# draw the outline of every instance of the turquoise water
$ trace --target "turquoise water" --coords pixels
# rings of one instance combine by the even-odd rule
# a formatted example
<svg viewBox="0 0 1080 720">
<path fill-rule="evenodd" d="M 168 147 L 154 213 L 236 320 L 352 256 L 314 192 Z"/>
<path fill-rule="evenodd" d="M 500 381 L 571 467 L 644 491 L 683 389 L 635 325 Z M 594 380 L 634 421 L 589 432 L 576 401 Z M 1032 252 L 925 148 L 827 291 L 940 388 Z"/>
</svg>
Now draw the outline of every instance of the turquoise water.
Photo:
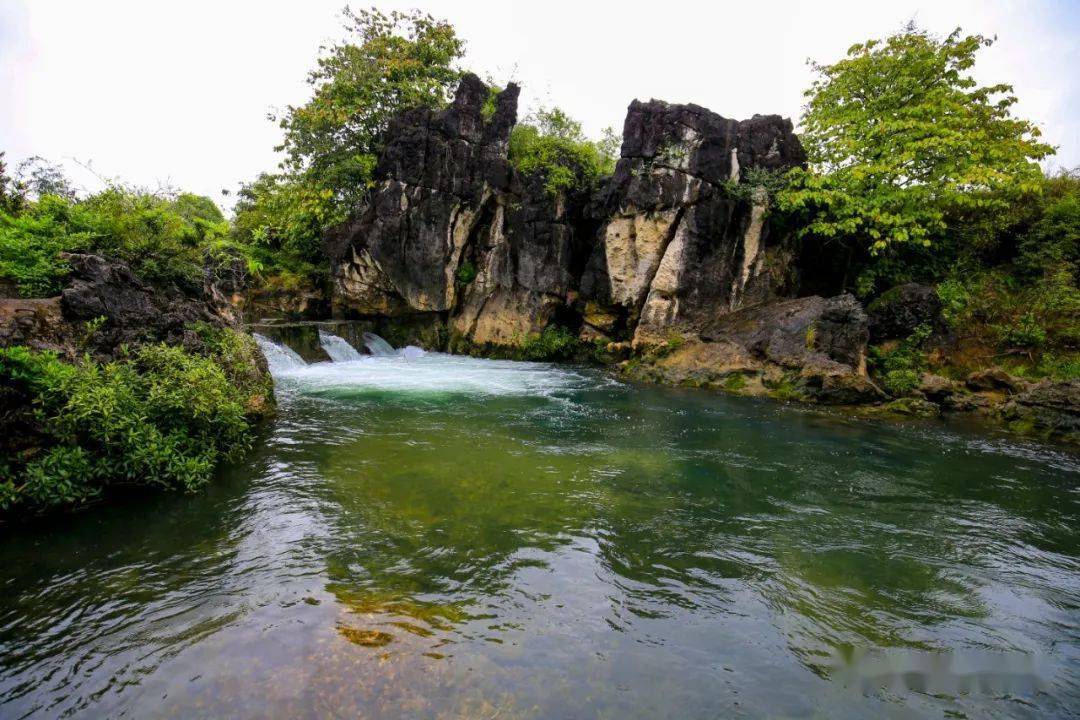
<svg viewBox="0 0 1080 720">
<path fill-rule="evenodd" d="M 385 356 L 352 362 L 276 366 L 281 413 L 255 451 L 202 495 L 142 497 L 5 533 L 0 542 L 0 717 L 343 717 L 517 718 L 1066 717 L 1080 712 L 1080 462 L 1069 452 L 935 423 L 900 426 L 847 420 L 794 407 L 706 393 L 622 385 L 595 371 L 429 355 L 414 360 Z"/>
</svg>

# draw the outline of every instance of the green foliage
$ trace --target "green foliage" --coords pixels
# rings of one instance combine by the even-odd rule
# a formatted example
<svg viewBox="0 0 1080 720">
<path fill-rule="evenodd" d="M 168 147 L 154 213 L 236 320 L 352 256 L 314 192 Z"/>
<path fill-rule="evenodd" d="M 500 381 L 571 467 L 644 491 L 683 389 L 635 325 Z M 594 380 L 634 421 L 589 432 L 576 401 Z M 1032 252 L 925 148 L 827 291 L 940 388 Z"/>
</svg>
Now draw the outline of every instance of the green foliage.
<svg viewBox="0 0 1080 720">
<path fill-rule="evenodd" d="M 314 92 L 312 98 L 303 106 L 290 106 L 279 121 L 285 137 L 280 148 L 286 155 L 286 169 L 294 176 L 303 175 L 305 186 L 329 190 L 339 199 L 357 198 L 369 182 L 381 136 L 395 113 L 404 108 L 425 105 L 444 105 L 461 72 L 453 66 L 463 56 L 464 42 L 458 38 L 452 25 L 417 11 L 383 13 L 374 8 L 357 12 L 345 8 L 346 28 L 354 41 L 342 41 L 325 48 L 307 79 Z"/>
<path fill-rule="evenodd" d="M 989 230 L 1001 226 L 1013 202 L 1039 191 L 1041 174 L 1037 161 L 1050 155 L 1054 148 L 1038 141 L 1039 129 L 1030 122 L 1013 117 L 1010 110 L 1016 101 L 1010 85 L 979 86 L 970 74 L 977 51 L 993 42 L 979 35 L 963 36 L 958 29 L 942 40 L 911 26 L 897 35 L 852 46 L 846 58 L 832 65 L 813 65 L 818 77 L 806 94 L 809 98 L 802 120 L 802 141 L 808 152 L 812 169 L 794 171 L 792 186 L 779 194 L 781 208 L 808 214 L 803 233 L 842 240 L 878 253 L 894 245 L 914 244 L 928 246 L 942 238 L 951 219 L 976 215 Z"/>
<path fill-rule="evenodd" d="M 232 331 L 202 328 L 197 331 L 208 339 L 208 357 L 164 345 L 143 346 L 118 361 L 100 365 L 87 358 L 73 364 L 64 363 L 53 354 L 35 352 L 23 347 L 0 349 L 0 382 L 33 407 L 37 441 L 8 467 L 9 478 L 0 489 L 0 511 L 22 508 L 33 511 L 81 504 L 98 496 L 109 486 L 138 485 L 193 491 L 207 483 L 219 462 L 236 458 L 250 445 L 252 406 L 258 394 L 269 391 L 262 376 L 250 366 L 253 341 Z"/>
<path fill-rule="evenodd" d="M 523 358 L 530 360 L 570 360 L 575 356 L 580 348 L 581 344 L 576 335 L 565 328 L 555 325 L 550 325 L 538 334 L 532 334 L 523 341 L 520 346 Z"/>
<path fill-rule="evenodd" d="M 955 328 L 962 314 L 970 301 L 970 296 L 965 284 L 954 278 L 941 282 L 936 289 L 936 293 L 941 303 L 941 309 L 942 317 L 948 326 Z"/>
<path fill-rule="evenodd" d="M 552 197 L 566 191 L 590 189 L 605 175 L 609 174 L 614 170 L 615 158 L 611 153 L 612 142 L 610 138 L 596 142 L 588 140 L 584 135 L 580 124 L 558 108 L 539 110 L 524 122 L 515 126 L 510 135 L 509 158 L 514 167 L 524 174 L 538 173 L 543 177 L 546 190 Z"/>
<path fill-rule="evenodd" d="M 62 252 L 99 252 L 127 261 L 139 276 L 151 282 L 174 282 L 189 288 L 200 287 L 205 251 L 225 242 L 229 227 L 219 210 L 209 198 L 186 194 L 172 196 L 128 189 L 115 186 L 81 200 L 47 194 L 25 205 L 18 214 L 0 211 L 0 277 L 14 282 L 23 296 L 44 296 L 56 294 L 62 286 L 67 270 L 66 263 L 59 257 Z"/>
<path fill-rule="evenodd" d="M 922 348 L 932 333 L 929 325 L 920 325 L 910 336 L 891 349 L 876 346 L 869 348 L 868 359 L 871 370 L 879 376 L 886 390 L 893 396 L 902 396 L 910 393 L 919 386 L 921 375 L 926 366 L 926 356 Z"/>
<path fill-rule="evenodd" d="M 1023 235 L 1019 244 L 1017 264 L 1022 276 L 1033 280 L 1051 278 L 1056 275 L 1064 274 L 1072 277 L 1074 282 L 1080 275 L 1080 173 L 1074 170 L 1047 179 L 1044 185 L 1043 202 L 1028 230 Z"/>
<path fill-rule="evenodd" d="M 8 174 L 6 162 L 4 158 L 6 152 L 0 151 L 0 213 L 16 215 L 20 212 L 25 204 L 25 197 L 26 189 L 24 185 L 16 180 Z"/>
<path fill-rule="evenodd" d="M 278 121 L 285 135 L 278 149 L 286 154 L 281 173 L 263 174 L 242 188 L 235 208 L 234 239 L 250 268 L 262 275 L 292 274 L 308 277 L 317 276 L 325 260 L 321 243 L 326 230 L 342 222 L 370 186 L 384 134 L 393 116 L 405 107 L 445 105 L 461 73 L 454 65 L 463 55 L 464 45 L 451 25 L 416 11 L 383 13 L 375 9 L 356 11 L 344 10 L 348 39 L 323 48 L 315 69 L 307 76 L 314 95 L 305 105 L 288 107 Z"/>
<path fill-rule="evenodd" d="M 746 388 L 747 383 L 746 376 L 742 373 L 736 372 L 727 375 L 724 379 L 723 388 L 730 392 L 739 392 Z"/>
<path fill-rule="evenodd" d="M 240 190 L 235 209 L 233 237 L 250 265 L 262 271 L 275 272 L 286 270 L 302 274 L 314 272 L 314 267 L 323 260 L 322 235 L 326 228 L 345 220 L 345 209 L 335 202 L 333 190 L 317 187 L 287 176 L 264 174 Z"/>
<path fill-rule="evenodd" d="M 474 280 L 477 274 L 477 267 L 471 262 L 466 259 L 459 267 L 456 274 L 457 281 L 463 285 L 468 285 Z"/>
</svg>

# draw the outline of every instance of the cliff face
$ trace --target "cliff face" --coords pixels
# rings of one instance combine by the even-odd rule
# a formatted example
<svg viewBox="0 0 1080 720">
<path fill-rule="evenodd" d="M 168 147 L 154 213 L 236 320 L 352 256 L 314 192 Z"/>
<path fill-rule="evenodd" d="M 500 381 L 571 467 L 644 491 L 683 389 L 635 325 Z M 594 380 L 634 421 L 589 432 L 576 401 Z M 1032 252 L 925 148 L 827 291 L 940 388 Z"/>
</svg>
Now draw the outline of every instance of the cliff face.
<svg viewBox="0 0 1080 720">
<path fill-rule="evenodd" d="M 759 116 L 740 122 L 729 120 L 698 106 L 634 101 L 630 106 L 624 129 L 622 152 L 614 175 L 600 193 L 598 210 L 603 223 L 582 281 L 583 296 L 594 301 L 584 319 L 589 331 L 609 336 L 623 329 L 636 345 L 660 342 L 671 333 L 709 335 L 721 317 L 741 308 L 773 299 L 784 291 L 790 259 L 783 238 L 772 238 L 766 216 L 768 199 L 763 189 L 746 185 L 746 176 L 751 169 L 781 171 L 806 161 L 790 122 L 777 116 Z"/>
<path fill-rule="evenodd" d="M 736 122 L 694 105 L 632 102 L 625 122 L 621 152 L 614 174 L 593 192 L 548 193 L 541 178 L 517 173 L 507 159 L 510 132 L 516 120 L 518 88 L 512 84 L 496 97 L 494 114 L 484 115 L 488 89 L 472 75 L 464 77 L 452 106 L 440 112 L 420 108 L 401 114 L 393 123 L 377 170 L 378 184 L 360 213 L 329 240 L 337 314 L 351 317 L 394 318 L 434 325 L 454 348 L 512 348 L 554 323 L 576 334 L 583 341 L 626 348 L 641 355 L 672 340 L 736 348 L 744 370 L 817 368 L 829 376 L 848 375 L 865 380 L 866 317 L 854 299 L 802 299 L 796 309 L 774 309 L 774 303 L 797 294 L 791 239 L 773 230 L 768 217 L 768 195 L 758 184 L 764 171 L 780 171 L 806 162 L 790 121 L 771 114 Z"/>
</svg>

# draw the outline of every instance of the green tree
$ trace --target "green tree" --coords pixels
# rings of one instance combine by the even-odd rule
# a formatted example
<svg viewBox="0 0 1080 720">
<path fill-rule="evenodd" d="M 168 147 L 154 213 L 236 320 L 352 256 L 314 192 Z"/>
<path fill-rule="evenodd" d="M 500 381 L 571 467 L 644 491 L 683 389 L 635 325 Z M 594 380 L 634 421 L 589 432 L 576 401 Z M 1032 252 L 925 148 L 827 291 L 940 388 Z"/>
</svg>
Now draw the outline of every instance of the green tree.
<svg viewBox="0 0 1080 720">
<path fill-rule="evenodd" d="M 601 141 L 591 141 L 584 134 L 581 124 L 558 107 L 549 109 L 540 108 L 512 129 L 509 147 L 509 159 L 518 170 L 526 174 L 539 173 L 543 175 L 546 190 L 553 195 L 566 190 L 587 188 L 614 170 L 616 157 L 612 154 L 616 149 L 609 133 Z"/>
<path fill-rule="evenodd" d="M 7 174 L 7 165 L 4 157 L 6 152 L 0 151 L 0 212 L 7 213 L 13 215 L 17 214 L 25 206 L 25 187 Z"/>
<path fill-rule="evenodd" d="M 461 73 L 455 66 L 465 50 L 452 25 L 416 11 L 383 13 L 374 8 L 357 12 L 345 9 L 346 27 L 359 42 L 341 42 L 326 48 L 308 78 L 314 94 L 304 106 L 289 107 L 279 121 L 285 135 L 280 149 L 286 153 L 286 169 L 295 174 L 303 173 L 310 184 L 331 190 L 342 199 L 357 196 L 369 182 L 382 135 L 394 114 L 405 107 L 445 104 Z"/>
<path fill-rule="evenodd" d="M 1040 191 L 1042 174 L 1037 161 L 1055 152 L 1053 147 L 1039 141 L 1039 128 L 1011 114 L 1016 99 L 1009 84 L 981 86 L 970 76 L 977 51 L 994 41 L 980 35 L 963 35 L 959 28 L 942 40 L 911 25 L 898 34 L 852 46 L 844 59 L 830 65 L 813 64 L 818 77 L 806 94 L 809 99 L 802 117 L 802 141 L 809 155 L 810 169 L 796 171 L 779 199 L 781 209 L 808 213 L 803 232 L 875 253 L 906 244 L 930 247 L 946 233 L 951 221 L 978 217 L 990 233 L 1019 197 Z"/>
<path fill-rule="evenodd" d="M 356 11 L 345 10 L 348 39 L 323 49 L 315 69 L 307 76 L 314 93 L 305 105 L 288 107 L 278 120 L 285 136 L 277 150 L 285 153 L 280 173 L 264 173 L 241 189 L 235 209 L 234 236 L 244 248 L 249 261 L 271 273 L 312 275 L 322 260 L 322 236 L 325 229 L 344 220 L 369 187 L 386 128 L 394 115 L 409 106 L 445 106 L 461 73 L 454 65 L 463 55 L 464 45 L 451 25 L 416 11 L 383 13 L 375 9 Z"/>
</svg>

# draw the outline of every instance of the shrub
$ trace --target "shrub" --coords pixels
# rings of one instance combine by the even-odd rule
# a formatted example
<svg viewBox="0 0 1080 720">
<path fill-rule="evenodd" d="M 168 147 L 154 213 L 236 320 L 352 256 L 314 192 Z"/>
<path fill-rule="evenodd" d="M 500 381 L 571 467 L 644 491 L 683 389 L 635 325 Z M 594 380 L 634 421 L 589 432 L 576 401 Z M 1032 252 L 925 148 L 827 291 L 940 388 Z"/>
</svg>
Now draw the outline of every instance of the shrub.
<svg viewBox="0 0 1080 720">
<path fill-rule="evenodd" d="M 21 507 L 33 511 L 84 504 L 112 486 L 136 485 L 192 491 L 205 485 L 219 462 L 235 459 L 250 445 L 252 417 L 265 409 L 266 382 L 256 366 L 250 366 L 249 339 L 230 330 L 199 329 L 209 341 L 206 357 L 165 345 L 147 345 L 114 362 L 99 365 L 87 357 L 72 365 L 61 361 L 56 355 L 15 347 L 0 350 L 0 381 L 18 395 L 20 401 L 33 407 L 34 439 L 7 465 L 7 481 L 0 485 L 0 511 Z"/>
<path fill-rule="evenodd" d="M 228 233 L 228 224 L 212 201 L 207 198 L 188 194 L 164 195 L 112 186 L 104 191 L 81 200 L 53 195 L 42 195 L 37 201 L 29 203 L 16 215 L 0 211 L 0 277 L 14 282 L 22 295 L 32 297 L 53 295 L 60 291 L 68 271 L 67 264 L 58 256 L 63 252 L 100 252 L 127 261 L 139 276 L 151 282 L 175 283 L 188 288 L 200 287 L 206 250 L 224 241 Z"/>
<path fill-rule="evenodd" d="M 929 325 L 924 324 L 917 327 L 911 335 L 891 349 L 875 346 L 870 348 L 868 360 L 871 368 L 881 379 L 886 391 L 895 396 L 901 396 L 909 393 L 919 386 L 921 373 L 926 364 L 926 358 L 922 348 L 932 331 Z"/>
<path fill-rule="evenodd" d="M 523 357 L 530 360 L 568 360 L 573 358 L 579 349 L 581 344 L 576 335 L 565 328 L 555 325 L 550 325 L 544 329 L 542 333 L 531 335 L 520 344 Z"/>
<path fill-rule="evenodd" d="M 471 261 L 465 261 L 459 267 L 456 274 L 457 281 L 463 285 L 467 285 L 473 281 L 478 273 L 476 267 Z"/>
<path fill-rule="evenodd" d="M 610 155 L 610 141 L 593 142 L 586 139 L 579 124 L 557 108 L 549 110 L 541 109 L 525 122 L 515 126 L 510 135 L 509 158 L 514 167 L 524 174 L 538 173 L 543 179 L 545 190 L 553 196 L 563 192 L 590 188 L 604 175 L 612 173 L 614 166 L 614 157 Z"/>
</svg>

